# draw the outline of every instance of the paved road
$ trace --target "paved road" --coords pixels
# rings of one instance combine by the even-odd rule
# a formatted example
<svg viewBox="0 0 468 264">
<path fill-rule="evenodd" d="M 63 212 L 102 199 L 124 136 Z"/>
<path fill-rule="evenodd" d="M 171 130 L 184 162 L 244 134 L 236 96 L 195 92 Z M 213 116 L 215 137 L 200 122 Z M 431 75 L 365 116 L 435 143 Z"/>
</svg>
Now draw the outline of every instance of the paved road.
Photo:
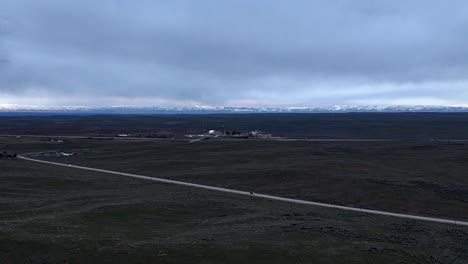
<svg viewBox="0 0 468 264">
<path fill-rule="evenodd" d="M 370 214 L 387 216 L 432 222 L 464 226 L 468 226 L 468 222 L 454 220 L 420 216 L 405 214 L 395 213 L 383 211 L 366 209 L 316 202 L 281 197 L 250 192 L 229 189 L 204 185 L 178 181 L 146 176 L 101 169 L 73 165 L 28 158 L 20 155 L 18 158 L 29 161 L 43 163 L 53 165 L 85 170 L 111 174 L 135 178 L 154 181 L 163 183 L 180 185 L 204 189 L 215 191 L 235 194 L 272 200 L 292 203 L 301 204 L 324 207 Z"/>
</svg>

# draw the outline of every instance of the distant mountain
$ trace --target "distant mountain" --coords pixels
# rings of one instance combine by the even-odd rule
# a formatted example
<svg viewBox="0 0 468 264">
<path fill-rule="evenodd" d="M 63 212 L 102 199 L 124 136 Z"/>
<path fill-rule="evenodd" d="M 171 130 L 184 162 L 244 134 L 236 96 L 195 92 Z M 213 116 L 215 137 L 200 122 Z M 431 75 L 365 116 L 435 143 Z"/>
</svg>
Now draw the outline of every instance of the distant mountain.
<svg viewBox="0 0 468 264">
<path fill-rule="evenodd" d="M 76 115 L 111 114 L 201 114 L 224 113 L 340 113 L 363 112 L 377 112 L 386 113 L 409 112 L 439 112 L 443 113 L 454 112 L 468 112 L 468 107 L 436 106 L 390 106 L 372 105 L 352 106 L 334 105 L 336 106 L 322 107 L 252 107 L 129 107 L 125 106 L 105 107 L 70 107 L 66 106 L 46 107 L 24 106 L 0 106 L 0 115 L 49 115 L 53 114 Z"/>
</svg>

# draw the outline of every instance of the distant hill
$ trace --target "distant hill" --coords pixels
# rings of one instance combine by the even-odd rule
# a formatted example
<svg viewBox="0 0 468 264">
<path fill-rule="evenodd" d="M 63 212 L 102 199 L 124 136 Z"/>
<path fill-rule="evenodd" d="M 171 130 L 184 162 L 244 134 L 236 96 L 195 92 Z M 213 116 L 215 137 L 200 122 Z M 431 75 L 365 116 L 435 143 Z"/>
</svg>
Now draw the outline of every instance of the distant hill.
<svg viewBox="0 0 468 264">
<path fill-rule="evenodd" d="M 227 107 L 132 107 L 123 106 L 107 107 L 70 107 L 66 106 L 48 107 L 22 106 L 0 106 L 0 115 L 49 115 L 53 114 L 78 115 L 111 114 L 207 114 L 250 113 L 328 113 L 379 112 L 385 113 L 416 112 L 430 112 L 434 113 L 461 112 L 468 112 L 468 107 L 438 106 L 417 106 L 400 105 L 390 106 L 372 105 L 350 106 L 337 105 L 325 107 Z"/>
</svg>

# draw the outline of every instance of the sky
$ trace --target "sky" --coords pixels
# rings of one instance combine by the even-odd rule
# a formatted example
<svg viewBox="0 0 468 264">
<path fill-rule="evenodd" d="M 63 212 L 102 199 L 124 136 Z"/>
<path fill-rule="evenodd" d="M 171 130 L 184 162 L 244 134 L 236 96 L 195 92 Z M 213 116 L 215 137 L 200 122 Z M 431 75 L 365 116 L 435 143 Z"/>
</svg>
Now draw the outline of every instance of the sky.
<svg viewBox="0 0 468 264">
<path fill-rule="evenodd" d="M 384 1 L 362 0 L 166 0 L 40 0 L 1 0 L 0 5 L 0 105 L 75 106 L 276 106 L 383 105 L 431 105 L 468 106 L 468 0 L 406 0 Z"/>
</svg>

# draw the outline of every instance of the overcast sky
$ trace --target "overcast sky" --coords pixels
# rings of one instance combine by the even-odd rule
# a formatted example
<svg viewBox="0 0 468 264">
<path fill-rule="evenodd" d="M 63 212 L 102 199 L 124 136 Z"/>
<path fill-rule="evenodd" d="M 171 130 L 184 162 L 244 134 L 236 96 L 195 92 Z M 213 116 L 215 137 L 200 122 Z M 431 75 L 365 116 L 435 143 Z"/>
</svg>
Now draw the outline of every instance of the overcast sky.
<svg viewBox="0 0 468 264">
<path fill-rule="evenodd" d="M 405 0 L 385 1 L 360 0 L 149 0 L 1 0 L 0 5 L 0 104 L 98 106 L 127 105 L 154 106 L 208 105 L 225 106 L 309 106 L 378 104 L 457 105 L 468 105 L 468 1 Z"/>
</svg>

